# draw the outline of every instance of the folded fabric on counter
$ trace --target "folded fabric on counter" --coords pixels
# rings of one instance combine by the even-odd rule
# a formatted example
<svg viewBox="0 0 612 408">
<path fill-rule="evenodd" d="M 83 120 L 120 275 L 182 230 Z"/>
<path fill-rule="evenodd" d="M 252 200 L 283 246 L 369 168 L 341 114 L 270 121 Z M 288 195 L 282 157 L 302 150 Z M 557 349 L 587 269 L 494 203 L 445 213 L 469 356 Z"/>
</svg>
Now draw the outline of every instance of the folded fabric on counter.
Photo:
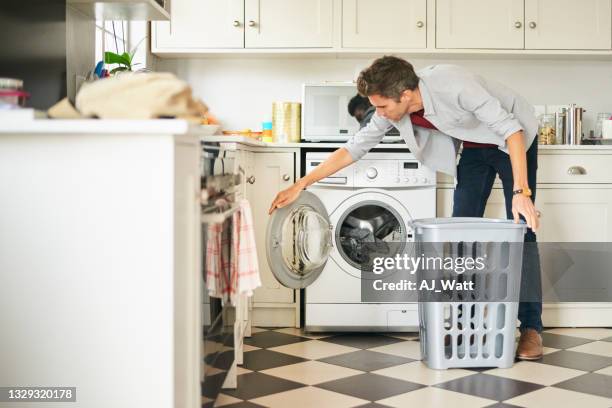
<svg viewBox="0 0 612 408">
<path fill-rule="evenodd" d="M 192 89 L 188 84 L 170 73 L 148 73 L 125 73 L 93 82 L 83 84 L 76 97 L 76 108 L 80 114 L 86 117 L 97 117 L 103 119 L 150 119 L 164 117 L 189 118 L 203 117 L 208 110 L 205 104 L 192 96 Z"/>
<path fill-rule="evenodd" d="M 249 296 L 253 296 L 253 290 L 261 285 L 254 231 L 252 213 L 249 202 L 245 199 L 239 202 L 240 209 L 233 214 L 232 227 L 231 275 L 231 295 L 242 294 Z"/>
</svg>

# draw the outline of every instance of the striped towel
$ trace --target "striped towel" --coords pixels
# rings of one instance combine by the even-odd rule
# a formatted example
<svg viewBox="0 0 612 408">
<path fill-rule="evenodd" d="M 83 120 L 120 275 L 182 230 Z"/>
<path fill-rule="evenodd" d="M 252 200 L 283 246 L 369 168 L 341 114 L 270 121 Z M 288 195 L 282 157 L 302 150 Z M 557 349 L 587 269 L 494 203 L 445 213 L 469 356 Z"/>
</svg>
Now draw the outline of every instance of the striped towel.
<svg viewBox="0 0 612 408">
<path fill-rule="evenodd" d="M 240 209 L 233 215 L 232 226 L 231 263 L 231 285 L 230 294 L 232 302 L 236 294 L 244 294 L 248 296 L 252 296 L 254 290 L 261 285 L 254 231 L 252 214 L 249 202 L 245 199 L 240 201 Z"/>
<path fill-rule="evenodd" d="M 230 242 L 231 244 L 231 218 L 222 223 L 215 223 L 209 224 L 207 228 L 205 273 L 206 287 L 211 297 L 221 298 L 225 303 L 230 300 L 231 281 L 230 277 L 231 253 Z"/>
</svg>

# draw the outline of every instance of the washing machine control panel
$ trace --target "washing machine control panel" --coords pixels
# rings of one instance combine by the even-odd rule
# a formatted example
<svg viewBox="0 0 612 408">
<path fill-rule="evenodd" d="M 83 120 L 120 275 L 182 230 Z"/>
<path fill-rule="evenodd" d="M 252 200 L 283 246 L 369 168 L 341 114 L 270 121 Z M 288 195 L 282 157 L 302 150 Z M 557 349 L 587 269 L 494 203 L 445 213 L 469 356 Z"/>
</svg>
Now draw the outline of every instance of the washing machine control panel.
<svg viewBox="0 0 612 408">
<path fill-rule="evenodd" d="M 321 186 L 353 187 L 357 188 L 370 187 L 384 188 L 397 187 L 427 187 L 436 185 L 436 177 L 435 172 L 420 164 L 411 153 L 376 152 L 366 154 L 363 158 L 334 174 L 316 183 Z M 327 152 L 307 152 L 306 157 L 306 174 L 311 171 L 331 154 Z"/>
</svg>

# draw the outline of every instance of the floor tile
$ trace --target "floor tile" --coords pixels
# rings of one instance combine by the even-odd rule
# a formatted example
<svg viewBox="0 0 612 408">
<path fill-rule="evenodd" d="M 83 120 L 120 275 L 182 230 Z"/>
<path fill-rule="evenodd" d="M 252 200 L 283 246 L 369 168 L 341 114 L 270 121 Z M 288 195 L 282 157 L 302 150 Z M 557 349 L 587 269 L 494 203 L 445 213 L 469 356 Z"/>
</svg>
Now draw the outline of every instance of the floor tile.
<svg viewBox="0 0 612 408">
<path fill-rule="evenodd" d="M 404 340 L 414 340 L 418 341 L 419 339 L 419 333 L 417 332 L 404 332 L 406 333 L 401 332 L 395 333 L 397 332 L 393 332 L 389 333 L 385 333 L 386 335 Z"/>
<path fill-rule="evenodd" d="M 215 401 L 214 407 L 216 408 L 240 402 L 242 402 L 242 400 L 222 393 L 220 394 L 219 394 Z"/>
<path fill-rule="evenodd" d="M 374 348 L 369 349 L 370 351 L 374 351 L 417 360 L 421 360 L 420 343 L 415 341 L 403 341 L 401 342 Z"/>
<path fill-rule="evenodd" d="M 253 334 L 250 338 L 245 338 L 243 343 L 250 345 L 262 348 L 268 348 L 291 344 L 304 341 L 308 341 L 309 339 L 301 337 L 273 331 L 265 331 Z"/>
<path fill-rule="evenodd" d="M 612 399 L 575 392 L 553 387 L 548 387 L 510 399 L 504 402 L 528 408 L 554 408 L 577 407 L 600 408 L 610 408 L 612 405 Z"/>
<path fill-rule="evenodd" d="M 612 399 L 612 376 L 604 375 L 603 374 L 589 373 L 554 385 L 555 387 L 595 395 Z"/>
<path fill-rule="evenodd" d="M 584 338 L 568 336 L 561 335 L 545 332 L 542 333 L 543 344 L 545 347 L 549 347 L 559 349 L 565 349 L 585 344 L 592 341 L 592 340 Z"/>
<path fill-rule="evenodd" d="M 243 351 L 246 352 L 250 351 L 259 350 L 260 348 L 261 347 L 257 347 L 247 344 L 243 344 Z"/>
<path fill-rule="evenodd" d="M 237 387 L 235 390 L 223 390 L 224 393 L 233 397 L 245 400 L 249 400 L 260 397 L 286 391 L 303 387 L 305 385 L 298 383 L 256 372 L 254 372 L 238 376 Z"/>
<path fill-rule="evenodd" d="M 248 373 L 252 372 L 252 370 L 247 369 L 241 366 L 237 366 L 237 375 L 247 374 Z"/>
<path fill-rule="evenodd" d="M 547 347 L 543 347 L 543 355 L 549 354 L 553 353 L 557 351 L 561 351 L 559 349 Z"/>
<path fill-rule="evenodd" d="M 389 408 L 391 407 L 387 405 L 383 405 L 379 403 L 372 402 L 370 403 L 356 407 L 354 408 Z"/>
<path fill-rule="evenodd" d="M 400 342 L 403 340 L 379 334 L 363 333 L 356 333 L 354 334 L 345 334 L 337 335 L 325 338 L 323 341 L 330 342 L 336 344 L 363 349 L 368 349 L 387 345 Z"/>
<path fill-rule="evenodd" d="M 303 329 L 299 328 L 290 327 L 286 328 L 276 329 L 273 331 L 286 334 L 294 335 L 311 339 L 318 339 L 328 337 L 334 334 L 316 333 L 305 333 Z"/>
<path fill-rule="evenodd" d="M 354 352 L 322 359 L 320 361 L 332 364 L 368 372 L 407 363 L 414 361 L 415 360 L 382 353 L 374 352 L 370 350 L 362 350 Z"/>
<path fill-rule="evenodd" d="M 583 375 L 586 372 L 557 366 L 526 361 L 522 361 L 515 364 L 512 368 L 506 369 L 495 369 L 487 371 L 487 375 L 495 375 L 500 377 L 514 379 L 544 385 L 550 385 Z"/>
<path fill-rule="evenodd" d="M 457 408 L 476 408 L 491 405 L 494 401 L 487 399 L 477 397 L 437 388 L 430 387 L 384 399 L 377 402 L 394 407 L 401 408 L 409 407 L 428 408 L 450 407 Z"/>
<path fill-rule="evenodd" d="M 494 403 L 496 404 L 486 406 L 485 408 L 521 408 L 521 407 L 514 405 L 509 404 L 502 402 L 497 402 L 499 403 Z"/>
<path fill-rule="evenodd" d="M 329 382 L 318 384 L 317 387 L 371 401 L 377 401 L 381 399 L 404 393 L 414 391 L 425 386 L 418 384 L 369 373 L 367 373 Z"/>
<path fill-rule="evenodd" d="M 254 371 L 258 371 L 306 361 L 305 359 L 269 350 L 257 350 L 245 353 L 244 354 L 244 359 L 243 368 L 245 368 Z"/>
<path fill-rule="evenodd" d="M 310 408 L 314 407 L 321 408 L 344 408 L 355 407 L 367 403 L 367 401 L 353 397 L 314 387 L 304 387 L 302 388 L 262 397 L 252 400 L 252 402 L 271 408 Z"/>
<path fill-rule="evenodd" d="M 225 406 L 222 408 L 266 408 L 261 405 L 255 404 L 251 402 L 247 401 L 243 401 L 238 403 Z"/>
<path fill-rule="evenodd" d="M 573 351 L 577 352 L 593 354 L 608 357 L 612 357 L 612 342 L 599 341 L 595 341 L 579 346 L 568 349 L 568 351 Z"/>
<path fill-rule="evenodd" d="M 536 390 L 543 387 L 542 385 L 479 373 L 471 376 L 464 377 L 437 385 L 435 387 L 489 399 L 496 401 L 501 401 Z"/>
<path fill-rule="evenodd" d="M 600 340 L 604 338 L 612 337 L 612 329 L 602 328 L 557 328 L 555 329 L 545 330 L 546 333 L 550 333 L 569 336 L 574 337 L 580 337 L 589 339 L 594 340 Z"/>
<path fill-rule="evenodd" d="M 610 366 L 603 369 L 596 371 L 596 373 L 601 374 L 608 375 L 612 376 L 612 366 Z"/>
<path fill-rule="evenodd" d="M 254 327 L 254 325 L 251 329 L 251 333 L 253 334 L 261 332 L 267 331 L 270 329 L 259 327 Z"/>
<path fill-rule="evenodd" d="M 435 370 L 428 368 L 425 364 L 420 361 L 413 362 L 392 367 L 379 370 L 372 372 L 374 374 L 382 375 L 402 380 L 425 385 L 433 385 L 474 374 L 475 372 L 461 369 Z"/>
<path fill-rule="evenodd" d="M 549 364 L 584 371 L 595 371 L 612 365 L 612 358 L 605 357 L 592 354 L 582 353 L 567 350 L 564 350 L 545 355 L 536 363 Z"/>
<path fill-rule="evenodd" d="M 309 385 L 314 385 L 320 383 L 356 375 L 364 373 L 361 371 L 317 361 L 307 361 L 305 362 L 279 367 L 263 371 L 262 373 L 297 382 Z"/>
<path fill-rule="evenodd" d="M 356 351 L 359 349 L 318 340 L 308 340 L 308 341 L 296 343 L 288 345 L 271 348 L 270 350 L 308 359 L 320 359 Z"/>
</svg>

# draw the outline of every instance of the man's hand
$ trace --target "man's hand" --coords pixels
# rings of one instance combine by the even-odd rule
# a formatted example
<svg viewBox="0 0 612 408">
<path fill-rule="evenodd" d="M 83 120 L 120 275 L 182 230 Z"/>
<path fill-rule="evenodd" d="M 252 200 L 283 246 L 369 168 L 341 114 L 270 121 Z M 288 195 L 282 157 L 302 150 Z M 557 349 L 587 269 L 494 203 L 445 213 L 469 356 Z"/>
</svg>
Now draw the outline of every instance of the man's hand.
<svg viewBox="0 0 612 408">
<path fill-rule="evenodd" d="M 539 227 L 539 221 L 538 214 L 532 201 L 530 198 L 521 194 L 517 194 L 513 196 L 512 205 L 512 211 L 514 218 L 514 222 L 517 223 L 520 221 L 519 214 L 524 217 L 528 227 L 532 229 L 535 232 Z"/>
<path fill-rule="evenodd" d="M 269 210 L 269 215 L 277 208 L 281 208 L 286 206 L 297 200 L 303 188 L 302 183 L 298 181 L 288 188 L 284 190 L 279 192 L 273 201 Z"/>
</svg>

